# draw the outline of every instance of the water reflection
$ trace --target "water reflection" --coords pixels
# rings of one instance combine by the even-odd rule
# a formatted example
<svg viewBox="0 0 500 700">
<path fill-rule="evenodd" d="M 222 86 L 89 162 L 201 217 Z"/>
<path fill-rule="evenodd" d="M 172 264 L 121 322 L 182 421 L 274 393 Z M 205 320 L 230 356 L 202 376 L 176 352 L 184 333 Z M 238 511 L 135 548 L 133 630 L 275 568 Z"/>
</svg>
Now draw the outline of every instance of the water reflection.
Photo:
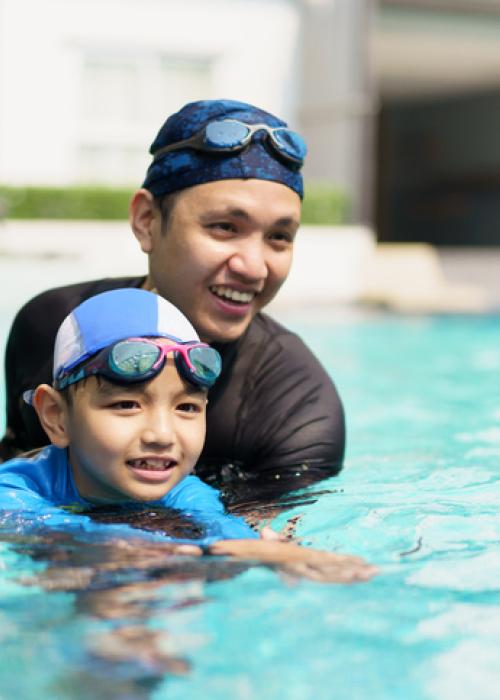
<svg viewBox="0 0 500 700">
<path fill-rule="evenodd" d="M 210 601 L 205 584 L 234 578 L 253 564 L 222 557 L 180 555 L 172 543 L 161 538 L 166 536 L 184 540 L 195 540 L 204 534 L 200 526 L 172 509 L 131 506 L 97 507 L 77 513 L 91 518 L 96 530 L 79 533 L 50 529 L 27 520 L 24 529 L 22 518 L 3 518 L 0 524 L 0 541 L 7 542 L 15 553 L 29 557 L 34 564 L 29 574 L 16 578 L 20 585 L 41 587 L 48 595 L 65 592 L 73 594 L 74 616 L 84 622 L 85 632 L 78 641 L 82 653 L 76 665 L 66 667 L 64 675 L 53 684 L 53 692 L 74 699 L 92 697 L 142 700 L 150 697 L 154 689 L 169 675 L 187 675 L 191 669 L 192 649 L 169 630 L 169 622 L 176 612 L 205 605 Z M 262 502 L 248 498 L 229 508 L 259 528 L 287 509 L 312 503 L 322 492 L 289 495 L 286 499 Z M 298 518 L 296 514 L 285 526 L 285 534 L 291 538 Z M 117 535 L 116 526 L 124 525 L 123 536 Z"/>
<path fill-rule="evenodd" d="M 178 555 L 168 542 L 149 542 L 134 538 L 95 543 L 79 541 L 66 532 L 47 532 L 25 536 L 4 531 L 0 536 L 16 553 L 29 556 L 34 563 L 43 563 L 45 568 L 16 580 L 24 586 L 39 586 L 49 594 L 62 591 L 74 594 L 74 614 L 84 620 L 86 633 L 81 640 L 83 655 L 77 669 L 65 674 L 57 683 L 57 692 L 72 698 L 91 697 L 141 700 L 149 697 L 154 688 L 170 674 L 184 675 L 190 672 L 190 660 L 177 652 L 179 645 L 168 629 L 169 617 L 177 611 L 205 604 L 209 600 L 205 592 L 205 583 L 232 578 L 248 568 L 248 564 L 220 558 Z"/>
</svg>

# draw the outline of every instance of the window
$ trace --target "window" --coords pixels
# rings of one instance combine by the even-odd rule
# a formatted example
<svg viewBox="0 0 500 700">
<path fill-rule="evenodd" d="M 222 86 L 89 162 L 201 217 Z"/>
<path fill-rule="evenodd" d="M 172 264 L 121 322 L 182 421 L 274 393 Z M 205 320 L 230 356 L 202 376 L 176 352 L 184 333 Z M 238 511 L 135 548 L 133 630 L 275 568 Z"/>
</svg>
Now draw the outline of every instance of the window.
<svg viewBox="0 0 500 700">
<path fill-rule="evenodd" d="M 211 63 L 209 58 L 173 56 L 153 52 L 139 55 L 99 50 L 85 50 L 82 74 L 80 121 L 75 168 L 75 178 L 80 181 L 125 184 L 137 184 L 149 163 L 148 148 L 166 117 L 187 102 L 205 97 L 210 93 Z"/>
</svg>

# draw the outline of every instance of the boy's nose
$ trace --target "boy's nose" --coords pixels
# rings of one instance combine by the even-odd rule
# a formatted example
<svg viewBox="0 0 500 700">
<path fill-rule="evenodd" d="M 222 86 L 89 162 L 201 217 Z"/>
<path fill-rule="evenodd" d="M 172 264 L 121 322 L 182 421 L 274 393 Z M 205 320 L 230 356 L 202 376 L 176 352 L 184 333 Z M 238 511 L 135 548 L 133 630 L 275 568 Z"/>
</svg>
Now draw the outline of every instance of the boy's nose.
<svg viewBox="0 0 500 700">
<path fill-rule="evenodd" d="M 142 440 L 144 444 L 151 445 L 157 445 L 166 446 L 171 445 L 174 441 L 174 436 L 170 414 L 168 411 L 158 410 L 149 414 L 144 428 L 142 432 Z"/>
</svg>

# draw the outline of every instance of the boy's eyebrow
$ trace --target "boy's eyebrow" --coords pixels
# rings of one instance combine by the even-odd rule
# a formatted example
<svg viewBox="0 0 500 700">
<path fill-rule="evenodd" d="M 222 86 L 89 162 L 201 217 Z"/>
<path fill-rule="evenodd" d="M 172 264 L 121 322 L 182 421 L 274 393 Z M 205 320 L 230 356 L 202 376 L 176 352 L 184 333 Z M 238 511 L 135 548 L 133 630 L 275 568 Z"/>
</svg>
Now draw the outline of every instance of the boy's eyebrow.
<svg viewBox="0 0 500 700">
<path fill-rule="evenodd" d="M 132 384 L 120 384 L 111 382 L 101 378 L 98 384 L 98 389 L 100 394 L 109 395 L 126 392 L 127 393 L 132 393 L 137 392 L 139 387 L 141 383 Z"/>
<path fill-rule="evenodd" d="M 118 393 L 135 393 L 142 390 L 142 388 L 146 382 L 142 382 L 126 384 L 120 384 L 111 382 L 102 378 L 99 382 L 99 393 L 102 395 L 109 396 Z M 189 395 L 206 395 L 209 391 L 203 387 L 194 385 L 184 381 L 184 386 L 185 392 Z"/>
<path fill-rule="evenodd" d="M 208 393 L 208 389 L 205 388 L 201 386 L 197 386 L 193 384 L 187 383 L 189 382 L 184 382 L 184 386 L 186 391 L 189 395 L 205 395 L 205 397 Z"/>
</svg>

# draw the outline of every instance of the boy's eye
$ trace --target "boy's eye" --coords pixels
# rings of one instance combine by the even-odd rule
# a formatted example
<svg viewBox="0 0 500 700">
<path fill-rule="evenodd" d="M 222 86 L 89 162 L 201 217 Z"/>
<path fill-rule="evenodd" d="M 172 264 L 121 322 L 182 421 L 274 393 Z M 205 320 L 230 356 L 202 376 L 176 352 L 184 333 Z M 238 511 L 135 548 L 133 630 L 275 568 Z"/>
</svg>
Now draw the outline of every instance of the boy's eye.
<svg viewBox="0 0 500 700">
<path fill-rule="evenodd" d="M 177 406 L 177 410 L 178 410 L 184 413 L 199 413 L 203 410 L 201 404 L 192 402 L 183 402 Z"/>
<path fill-rule="evenodd" d="M 138 402 L 133 400 L 128 399 L 124 400 L 116 401 L 111 404 L 111 407 L 118 410 L 133 410 L 139 406 Z"/>
</svg>

